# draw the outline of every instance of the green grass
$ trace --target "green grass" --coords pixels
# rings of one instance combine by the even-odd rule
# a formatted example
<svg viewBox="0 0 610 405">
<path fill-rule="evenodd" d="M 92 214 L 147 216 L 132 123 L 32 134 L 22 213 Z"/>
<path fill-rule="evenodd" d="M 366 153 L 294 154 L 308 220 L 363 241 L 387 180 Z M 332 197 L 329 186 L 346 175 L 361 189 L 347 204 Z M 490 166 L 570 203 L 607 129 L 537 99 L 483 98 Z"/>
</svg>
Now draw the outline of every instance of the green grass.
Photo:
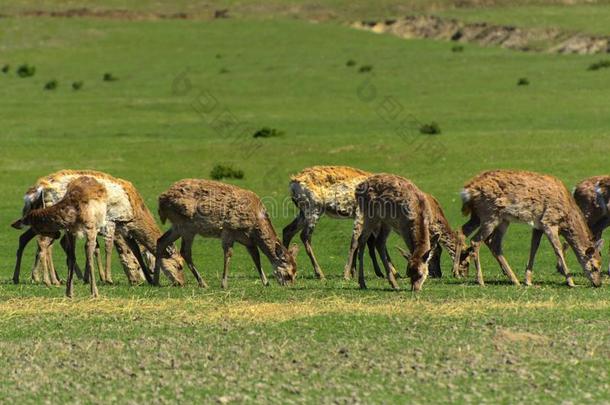
<svg viewBox="0 0 610 405">
<path fill-rule="evenodd" d="M 234 165 L 245 171 L 244 179 L 230 181 L 263 195 L 278 231 L 292 219 L 291 201 L 286 200 L 289 175 L 314 164 L 343 164 L 404 175 L 438 198 L 453 226 L 462 224 L 458 194 L 462 184 L 479 171 L 492 168 L 519 168 L 555 174 L 570 187 L 582 178 L 608 171 L 610 109 L 607 98 L 610 71 L 586 71 L 600 57 L 530 54 L 467 45 L 463 53 L 451 53 L 451 43 L 410 41 L 353 30 L 343 26 L 279 19 L 264 21 L 116 21 L 88 19 L 3 19 L 0 65 L 34 64 L 37 73 L 29 79 L 0 74 L 0 223 L 6 225 L 0 236 L 0 398 L 28 403 L 43 401 L 126 402 L 189 400 L 290 403 L 413 402 L 608 402 L 609 288 L 590 289 L 572 254 L 568 259 L 580 288 L 565 288 L 548 243 L 543 241 L 534 273 L 535 288 L 512 288 L 486 250 L 482 252 L 487 287 L 452 279 L 444 254 L 445 279 L 427 281 L 421 294 L 389 291 L 387 283 L 368 274 L 369 291 L 358 291 L 356 283 L 340 279 L 352 223 L 322 218 L 314 236 L 314 246 L 328 281 L 316 281 L 304 251 L 298 256 L 299 276 L 295 287 L 262 287 L 244 249 L 237 248 L 227 291 L 220 291 L 221 249 L 218 240 L 198 240 L 194 248 L 195 260 L 211 288 L 200 291 L 191 276 L 185 288 L 128 287 L 114 259 L 115 286 L 101 286 L 102 300 L 89 300 L 86 286 L 78 285 L 74 302 L 63 300 L 63 290 L 26 283 L 34 247 L 27 249 L 22 284 L 10 285 L 18 233 L 7 225 L 20 214 L 23 192 L 40 176 L 62 168 L 95 168 L 132 181 L 155 212 L 157 195 L 179 178 L 207 176 L 216 164 Z M 228 112 L 247 129 L 279 128 L 284 136 L 254 140 L 252 132 L 215 132 L 215 114 L 198 114 L 192 107 L 202 93 L 218 100 L 217 111 Z M 530 244 L 528 226 L 512 225 L 504 249 L 515 271 L 522 275 Z M 419 124 L 434 121 L 443 128 L 440 136 L 419 135 Z M 380 112 L 390 104 L 403 106 L 395 120 Z M 53 78 L 60 84 L 54 92 L 43 91 L 44 84 Z M 56 252 L 56 265 L 64 275 L 63 254 Z M 68 85 L 76 80 L 87 84 L 77 93 Z M 101 80 L 106 71 L 120 79 L 111 83 Z M 519 77 L 528 77 L 530 86 L 515 86 Z M 371 73 L 357 73 L 361 65 L 373 65 Z M 179 85 L 186 71 L 191 90 Z M 345 66 L 351 58 L 358 66 Z M 389 246 L 400 244 L 394 236 Z"/>
</svg>

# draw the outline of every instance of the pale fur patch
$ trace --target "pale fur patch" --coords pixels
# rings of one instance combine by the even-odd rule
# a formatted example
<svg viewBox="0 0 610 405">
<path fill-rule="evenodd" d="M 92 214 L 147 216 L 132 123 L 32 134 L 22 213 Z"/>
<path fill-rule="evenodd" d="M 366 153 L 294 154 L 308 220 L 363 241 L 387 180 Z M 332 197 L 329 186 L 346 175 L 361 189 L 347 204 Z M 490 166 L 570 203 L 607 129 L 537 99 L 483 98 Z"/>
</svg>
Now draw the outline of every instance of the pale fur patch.
<svg viewBox="0 0 610 405">
<path fill-rule="evenodd" d="M 469 190 L 465 189 L 462 189 L 460 193 L 460 197 L 462 201 L 463 204 L 468 203 L 471 199 L 472 197 Z"/>
</svg>

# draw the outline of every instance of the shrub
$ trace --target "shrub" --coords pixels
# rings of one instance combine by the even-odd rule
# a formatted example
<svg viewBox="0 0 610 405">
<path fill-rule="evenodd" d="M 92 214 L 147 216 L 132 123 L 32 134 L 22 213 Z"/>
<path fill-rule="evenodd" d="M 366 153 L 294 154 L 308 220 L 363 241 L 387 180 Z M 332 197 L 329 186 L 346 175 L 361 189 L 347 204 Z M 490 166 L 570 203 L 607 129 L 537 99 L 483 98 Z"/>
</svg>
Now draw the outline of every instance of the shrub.
<svg viewBox="0 0 610 405">
<path fill-rule="evenodd" d="M 81 89 L 83 86 L 83 82 L 81 81 L 77 81 L 72 83 L 72 89 L 76 91 Z"/>
<path fill-rule="evenodd" d="M 452 52 L 456 53 L 465 51 L 464 50 L 464 46 L 460 45 L 456 45 L 451 48 Z"/>
<path fill-rule="evenodd" d="M 530 84 L 529 80 L 526 78 L 519 78 L 517 84 L 519 86 L 526 86 Z"/>
<path fill-rule="evenodd" d="M 17 75 L 22 78 L 26 78 L 29 77 L 34 76 L 36 70 L 35 66 L 32 66 L 27 64 L 23 64 L 18 67 L 17 71 Z"/>
<path fill-rule="evenodd" d="M 225 74 L 230 72 L 230 70 L 226 68 L 224 68 L 224 67 L 220 69 L 219 73 L 221 74 Z"/>
<path fill-rule="evenodd" d="M 57 80 L 51 80 L 47 82 L 44 87 L 45 90 L 54 90 L 57 88 L 58 84 Z"/>
<path fill-rule="evenodd" d="M 3 66 L 1 70 L 2 70 L 2 72 L 6 74 L 7 73 L 8 73 L 10 69 L 10 65 L 7 64 Z"/>
<path fill-rule="evenodd" d="M 275 128 L 263 127 L 263 128 L 255 132 L 253 135 L 254 138 L 266 138 L 282 136 L 284 134 L 283 132 L 276 129 Z"/>
<path fill-rule="evenodd" d="M 111 81 L 116 81 L 119 79 L 111 74 L 113 73 L 105 73 L 103 76 L 103 80 L 106 81 L 110 82 Z"/>
<path fill-rule="evenodd" d="M 356 61 L 355 61 L 351 59 L 346 62 L 346 66 L 351 67 L 356 65 Z"/>
<path fill-rule="evenodd" d="M 610 68 L 610 60 L 601 60 L 599 61 L 594 63 L 590 65 L 589 64 L 588 70 L 593 71 L 595 71 L 604 68 Z"/>
<path fill-rule="evenodd" d="M 371 71 L 372 71 L 373 67 L 372 65 L 364 65 L 360 67 L 358 71 L 360 73 L 367 73 Z"/>
<path fill-rule="evenodd" d="M 420 134 L 429 134 L 431 135 L 440 134 L 441 132 L 440 126 L 436 122 L 432 122 L 427 124 L 422 124 L 419 129 Z"/>
<path fill-rule="evenodd" d="M 210 173 L 211 178 L 215 180 L 220 180 L 224 178 L 229 178 L 242 179 L 244 176 L 244 171 L 237 169 L 235 169 L 231 166 L 227 166 L 218 164 L 220 165 L 215 165 Z"/>
<path fill-rule="evenodd" d="M 216 59 L 221 59 L 222 57 L 222 55 L 221 54 L 217 54 L 215 55 Z"/>
</svg>

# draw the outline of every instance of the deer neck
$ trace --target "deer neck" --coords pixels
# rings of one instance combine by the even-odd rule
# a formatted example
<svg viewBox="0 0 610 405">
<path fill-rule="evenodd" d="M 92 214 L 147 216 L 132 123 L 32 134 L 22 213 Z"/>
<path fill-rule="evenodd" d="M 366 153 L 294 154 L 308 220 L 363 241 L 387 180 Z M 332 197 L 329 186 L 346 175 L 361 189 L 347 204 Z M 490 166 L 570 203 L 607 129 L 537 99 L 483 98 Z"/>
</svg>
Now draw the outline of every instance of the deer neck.
<svg viewBox="0 0 610 405">
<path fill-rule="evenodd" d="M 580 264 L 583 265 L 587 259 L 587 255 L 586 253 L 587 249 L 593 246 L 592 242 L 593 238 L 587 226 L 585 225 L 584 218 L 580 218 L 575 214 L 567 219 L 565 226 L 560 229 L 560 233 L 566 240 L 575 253 Z"/>
</svg>

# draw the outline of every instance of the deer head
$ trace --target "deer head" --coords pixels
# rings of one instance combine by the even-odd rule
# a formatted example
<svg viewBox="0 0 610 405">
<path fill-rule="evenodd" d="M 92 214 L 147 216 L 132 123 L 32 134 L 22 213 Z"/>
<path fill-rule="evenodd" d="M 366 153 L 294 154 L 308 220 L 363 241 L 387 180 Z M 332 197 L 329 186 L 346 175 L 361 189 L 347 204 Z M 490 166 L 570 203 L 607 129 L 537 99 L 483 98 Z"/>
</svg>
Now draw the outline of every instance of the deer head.
<svg viewBox="0 0 610 405">
<path fill-rule="evenodd" d="M 297 269 L 296 263 L 296 259 L 298 252 L 298 245 L 292 244 L 288 249 L 285 247 L 278 241 L 275 246 L 275 252 L 276 256 L 279 260 L 279 263 L 276 267 L 273 273 L 280 285 L 291 284 L 295 282 Z"/>
</svg>

